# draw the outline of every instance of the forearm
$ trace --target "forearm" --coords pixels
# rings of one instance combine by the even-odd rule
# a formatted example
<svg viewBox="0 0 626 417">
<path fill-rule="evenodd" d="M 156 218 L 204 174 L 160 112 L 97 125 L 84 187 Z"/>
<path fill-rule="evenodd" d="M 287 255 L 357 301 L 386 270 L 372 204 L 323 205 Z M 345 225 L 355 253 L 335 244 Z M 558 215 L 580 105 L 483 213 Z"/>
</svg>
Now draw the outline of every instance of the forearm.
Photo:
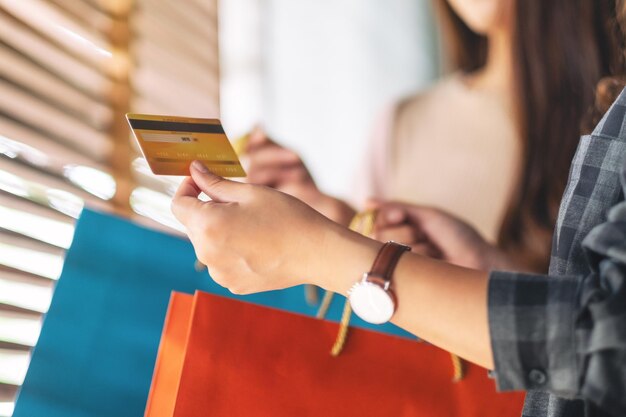
<svg viewBox="0 0 626 417">
<path fill-rule="evenodd" d="M 488 325 L 487 298 L 488 273 L 458 267 L 414 254 L 406 254 L 400 262 L 394 275 L 394 286 L 398 299 L 398 309 L 393 320 L 394 323 L 433 344 L 489 369 L 493 369 L 493 363 Z"/>
<path fill-rule="evenodd" d="M 425 340 L 491 370 L 493 363 L 488 325 L 487 302 L 488 274 L 447 264 L 407 252 L 400 260 L 393 277 L 393 287 L 398 299 L 398 309 L 392 322 Z M 341 236 L 334 238 L 335 243 L 327 245 L 330 249 L 325 269 L 323 286 L 337 293 L 346 294 L 349 289 L 371 266 L 381 244 L 356 234 L 341 233 Z"/>
<path fill-rule="evenodd" d="M 350 223 L 352 219 L 356 214 L 356 210 L 342 200 L 323 194 L 321 194 L 319 201 L 314 207 L 321 213 L 330 219 L 339 224 L 347 227 Z"/>
</svg>

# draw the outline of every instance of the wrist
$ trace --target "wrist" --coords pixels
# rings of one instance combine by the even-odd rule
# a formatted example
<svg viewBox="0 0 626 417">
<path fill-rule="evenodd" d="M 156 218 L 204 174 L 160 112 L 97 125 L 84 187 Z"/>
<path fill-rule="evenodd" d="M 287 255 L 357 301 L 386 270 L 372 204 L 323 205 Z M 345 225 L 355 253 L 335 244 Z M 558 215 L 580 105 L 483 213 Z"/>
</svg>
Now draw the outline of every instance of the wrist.
<svg viewBox="0 0 626 417">
<path fill-rule="evenodd" d="M 370 268 L 383 244 L 375 241 L 343 227 L 337 226 L 328 236 L 323 255 L 324 259 L 317 259 L 317 264 L 321 266 L 315 284 L 327 290 L 344 295 Z"/>
</svg>

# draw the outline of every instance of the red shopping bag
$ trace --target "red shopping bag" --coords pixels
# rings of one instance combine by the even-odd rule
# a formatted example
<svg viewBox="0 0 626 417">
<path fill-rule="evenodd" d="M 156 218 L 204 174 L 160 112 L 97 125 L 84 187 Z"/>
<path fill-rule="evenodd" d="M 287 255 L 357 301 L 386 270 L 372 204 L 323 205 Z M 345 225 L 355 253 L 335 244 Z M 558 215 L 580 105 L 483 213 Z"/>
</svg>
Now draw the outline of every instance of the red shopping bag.
<svg viewBox="0 0 626 417">
<path fill-rule="evenodd" d="M 341 355 L 334 357 L 329 354 L 329 349 L 336 337 L 338 324 L 198 292 L 193 296 L 173 292 L 159 350 L 145 417 L 254 416 L 314 416 L 491 417 L 520 416 L 523 398 L 521 393 L 496 394 L 494 383 L 483 368 L 468 364 L 465 379 L 453 383 L 449 354 L 431 345 L 361 329 L 353 329 Z"/>
</svg>

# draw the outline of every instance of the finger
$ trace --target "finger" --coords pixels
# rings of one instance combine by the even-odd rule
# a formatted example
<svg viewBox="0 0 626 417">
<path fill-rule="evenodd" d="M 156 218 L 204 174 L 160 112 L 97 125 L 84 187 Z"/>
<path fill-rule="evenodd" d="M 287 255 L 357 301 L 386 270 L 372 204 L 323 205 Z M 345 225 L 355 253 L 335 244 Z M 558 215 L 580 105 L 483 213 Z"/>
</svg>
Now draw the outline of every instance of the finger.
<svg viewBox="0 0 626 417">
<path fill-rule="evenodd" d="M 407 217 L 413 222 L 421 224 L 425 226 L 430 225 L 439 220 L 443 218 L 448 218 L 451 216 L 449 214 L 439 209 L 434 208 L 425 206 L 409 205 L 406 210 Z"/>
<path fill-rule="evenodd" d="M 389 241 L 393 241 L 404 244 L 409 245 L 415 244 L 417 242 L 414 230 L 411 226 L 407 225 L 403 225 L 401 226 L 391 227 L 378 230 L 375 233 L 375 238 L 380 241 L 384 242 Z"/>
<path fill-rule="evenodd" d="M 400 203 L 384 203 L 379 206 L 377 210 L 376 227 L 378 229 L 383 229 L 389 227 L 396 226 L 406 222 L 407 218 L 406 208 Z"/>
<path fill-rule="evenodd" d="M 202 202 L 197 198 L 201 191 L 197 186 L 192 178 L 188 177 L 182 181 L 172 200 L 171 206 L 171 210 L 174 215 L 181 223 L 185 224 L 188 222 L 191 215 L 194 211 L 202 205 Z"/>
<path fill-rule="evenodd" d="M 227 180 L 210 172 L 205 165 L 198 161 L 193 161 L 190 168 L 192 178 L 195 183 L 196 187 L 216 202 L 238 202 L 242 197 L 242 191 L 246 186 L 245 184 L 233 181 Z"/>
<path fill-rule="evenodd" d="M 286 165 L 301 164 L 301 160 L 297 154 L 290 150 L 272 143 L 261 146 L 249 151 L 248 155 L 250 166 L 265 166 Z"/>
<path fill-rule="evenodd" d="M 247 151 L 250 152 L 256 149 L 256 148 L 264 146 L 268 144 L 274 144 L 274 142 L 269 138 L 264 129 L 261 125 L 256 125 L 252 130 L 249 135 L 247 147 Z"/>
<path fill-rule="evenodd" d="M 425 243 L 420 243 L 411 245 L 411 251 L 414 253 L 432 258 L 438 259 L 442 259 L 443 256 L 440 250 L 431 244 Z"/>
<path fill-rule="evenodd" d="M 181 183 L 178 188 L 174 195 L 174 198 L 183 197 L 192 197 L 196 199 L 202 191 L 199 188 L 191 177 L 186 177 Z"/>
<path fill-rule="evenodd" d="M 283 168 L 279 166 L 275 167 L 254 167 L 250 166 L 247 170 L 246 182 L 251 184 L 268 186 L 269 187 L 275 188 L 279 182 L 282 176 Z"/>
<path fill-rule="evenodd" d="M 365 210 L 377 210 L 384 204 L 384 200 L 377 198 L 372 197 L 367 200 L 365 204 Z"/>
<path fill-rule="evenodd" d="M 300 183 L 304 177 L 305 173 L 301 165 L 288 165 L 286 166 L 277 166 L 257 167 L 249 168 L 248 173 L 247 180 L 249 183 L 263 185 L 275 188 L 280 186 L 280 185 L 292 182 L 295 183 Z"/>
</svg>

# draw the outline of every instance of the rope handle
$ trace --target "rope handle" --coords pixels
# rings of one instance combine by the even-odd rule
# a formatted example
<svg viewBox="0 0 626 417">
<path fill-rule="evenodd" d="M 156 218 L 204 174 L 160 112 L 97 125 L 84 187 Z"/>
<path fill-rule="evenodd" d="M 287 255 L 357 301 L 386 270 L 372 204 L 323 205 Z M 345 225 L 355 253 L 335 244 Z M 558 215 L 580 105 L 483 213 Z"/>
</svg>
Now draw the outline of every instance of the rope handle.
<svg viewBox="0 0 626 417">
<path fill-rule="evenodd" d="M 346 299 L 336 340 L 331 350 L 331 355 L 335 357 L 339 356 L 345 347 L 349 330 L 349 326 L 352 310 L 348 299 Z M 366 236 L 371 236 L 374 229 L 376 214 L 376 210 L 367 210 L 356 214 L 350 223 L 349 228 Z M 326 290 L 316 316 L 319 319 L 323 319 L 326 315 L 332 301 L 333 293 Z"/>
<path fill-rule="evenodd" d="M 345 347 L 349 331 L 349 324 L 352 311 L 349 301 L 346 298 L 337 336 L 331 350 L 331 355 L 335 357 L 339 356 Z M 368 210 L 355 215 L 350 224 L 350 229 L 369 237 L 373 233 L 377 212 L 374 210 Z M 453 376 L 452 381 L 456 383 L 464 379 L 465 375 L 465 368 L 463 360 L 451 352 L 450 356 L 453 369 Z M 326 315 L 333 299 L 333 293 L 326 290 L 316 316 L 319 319 L 323 319 Z"/>
</svg>

